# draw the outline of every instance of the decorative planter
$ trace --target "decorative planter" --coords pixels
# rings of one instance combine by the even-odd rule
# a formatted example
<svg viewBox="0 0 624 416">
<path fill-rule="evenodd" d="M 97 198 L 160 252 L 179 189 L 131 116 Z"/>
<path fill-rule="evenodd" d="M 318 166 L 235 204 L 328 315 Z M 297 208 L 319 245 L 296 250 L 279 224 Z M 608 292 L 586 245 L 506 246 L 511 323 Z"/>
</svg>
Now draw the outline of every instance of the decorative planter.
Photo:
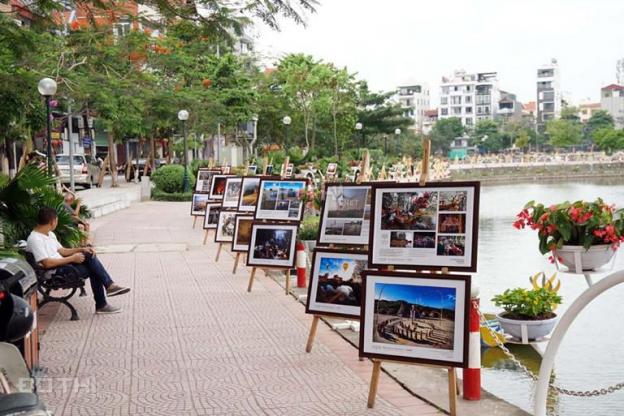
<svg viewBox="0 0 624 416">
<path fill-rule="evenodd" d="M 555 249 L 555 255 L 557 262 L 567 267 L 570 272 L 582 274 L 585 271 L 594 270 L 608 263 L 612 258 L 615 252 L 611 245 L 608 244 L 604 245 L 596 245 L 591 247 L 587 250 L 581 246 L 571 246 L 565 245 L 560 249 Z"/>
<path fill-rule="evenodd" d="M 497 319 L 505 333 L 511 335 L 516 338 L 520 339 L 524 342 L 529 340 L 533 340 L 545 337 L 553 330 L 557 322 L 558 318 L 557 316 L 546 320 L 519 320 L 506 318 L 502 316 L 505 312 L 497 314 Z M 526 326 L 526 340 L 523 336 L 523 326 Z"/>
</svg>

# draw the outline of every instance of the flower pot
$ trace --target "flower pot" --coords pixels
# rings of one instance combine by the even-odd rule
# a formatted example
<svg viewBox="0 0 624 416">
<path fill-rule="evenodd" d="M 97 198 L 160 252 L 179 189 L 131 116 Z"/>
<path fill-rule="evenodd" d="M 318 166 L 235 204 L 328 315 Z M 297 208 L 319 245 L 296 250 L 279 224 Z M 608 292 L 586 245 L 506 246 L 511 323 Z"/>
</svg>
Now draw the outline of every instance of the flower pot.
<svg viewBox="0 0 624 416">
<path fill-rule="evenodd" d="M 302 240 L 302 242 L 304 245 L 307 253 L 310 259 L 312 258 L 312 255 L 316 246 L 317 243 L 316 240 Z"/>
<path fill-rule="evenodd" d="M 545 337 L 553 330 L 556 324 L 558 317 L 556 316 L 552 318 L 544 320 L 524 320 L 510 319 L 503 316 L 506 312 L 502 312 L 497 315 L 497 319 L 505 333 L 522 340 L 523 339 L 522 332 L 522 327 L 526 325 L 527 331 L 526 329 L 527 340 L 533 340 Z"/>
<path fill-rule="evenodd" d="M 561 248 L 555 250 L 555 256 L 560 264 L 565 265 L 571 273 L 582 273 L 586 271 L 594 270 L 608 263 L 614 255 L 615 251 L 610 244 L 605 245 L 596 245 L 591 247 L 587 250 L 581 246 L 571 246 L 565 245 Z"/>
</svg>

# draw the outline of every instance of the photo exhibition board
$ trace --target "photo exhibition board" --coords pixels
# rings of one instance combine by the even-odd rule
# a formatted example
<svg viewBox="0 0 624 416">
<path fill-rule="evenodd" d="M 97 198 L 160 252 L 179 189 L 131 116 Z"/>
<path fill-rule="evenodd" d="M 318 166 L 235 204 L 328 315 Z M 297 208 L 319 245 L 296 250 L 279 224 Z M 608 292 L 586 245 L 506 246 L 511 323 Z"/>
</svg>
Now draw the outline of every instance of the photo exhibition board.
<svg viewBox="0 0 624 416">
<path fill-rule="evenodd" d="M 195 193 L 202 193 L 209 194 L 212 176 L 216 174 L 220 174 L 222 172 L 218 169 L 213 169 L 201 168 L 198 170 L 195 188 Z"/>
<path fill-rule="evenodd" d="M 206 229 L 216 229 L 218 224 L 219 214 L 222 209 L 221 202 L 208 202 L 206 208 L 206 212 L 205 212 L 203 228 Z"/>
<path fill-rule="evenodd" d="M 225 187 L 227 178 L 233 175 L 220 174 L 216 174 L 212 176 L 211 181 L 209 197 L 212 200 L 217 200 L 222 201 L 225 191 Z"/>
<path fill-rule="evenodd" d="M 223 194 L 222 204 L 223 208 L 231 208 L 236 209 L 238 206 L 240 196 L 242 177 L 238 176 L 229 176 L 231 177 L 226 177 L 224 193 Z"/>
<path fill-rule="evenodd" d="M 477 266 L 479 196 L 480 186 L 478 182 L 441 182 L 420 186 L 414 183 L 372 184 L 371 227 L 369 253 L 369 266 L 373 268 L 389 265 L 394 266 L 398 269 L 439 270 L 443 268 L 450 270 L 476 272 Z"/>
<path fill-rule="evenodd" d="M 204 216 L 207 204 L 209 199 L 207 194 L 194 193 L 192 196 L 191 211 L 191 216 Z"/>
<path fill-rule="evenodd" d="M 308 289 L 308 301 L 306 305 L 306 312 L 312 314 L 347 317 L 353 319 L 359 319 L 362 288 L 362 272 L 367 268 L 368 260 L 367 254 L 343 250 L 337 250 L 316 248 L 314 253 Z"/>
<path fill-rule="evenodd" d="M 238 212 L 233 210 L 227 210 L 223 209 L 219 212 L 219 216 L 215 236 L 215 242 L 220 243 L 230 243 L 233 241 L 235 222 L 235 218 Z"/>
<path fill-rule="evenodd" d="M 319 233 L 317 241 L 319 245 L 336 244 L 358 245 L 362 246 L 369 244 L 371 205 L 371 184 L 346 184 L 328 183 L 325 187 L 325 197 L 322 208 Z"/>
<path fill-rule="evenodd" d="M 241 186 L 240 198 L 238 204 L 238 210 L 242 212 L 255 212 L 257 202 L 259 193 L 259 187 L 261 178 L 259 177 L 248 176 L 243 178 Z"/>
<path fill-rule="evenodd" d="M 247 265 L 250 266 L 270 268 L 290 268 L 294 267 L 295 255 L 295 247 L 298 225 L 296 224 L 276 224 L 255 222 L 252 226 L 250 245 L 247 258 Z"/>
<path fill-rule="evenodd" d="M 234 237 L 232 243 L 232 252 L 248 252 L 251 239 L 251 235 L 252 227 L 254 219 L 253 215 L 248 213 L 246 214 L 240 214 L 236 215 L 235 220 Z"/>
<path fill-rule="evenodd" d="M 468 320 L 470 289 L 470 276 L 436 274 L 436 275 L 409 272 L 368 271 L 363 271 L 363 299 L 360 320 L 360 356 L 383 359 L 457 367 L 466 367 L 468 358 Z"/>
<path fill-rule="evenodd" d="M 255 219 L 257 220 L 301 221 L 303 214 L 304 205 L 302 199 L 303 196 L 306 191 L 306 180 L 291 180 L 261 179 L 259 193 L 258 201 L 255 212 Z"/>
</svg>

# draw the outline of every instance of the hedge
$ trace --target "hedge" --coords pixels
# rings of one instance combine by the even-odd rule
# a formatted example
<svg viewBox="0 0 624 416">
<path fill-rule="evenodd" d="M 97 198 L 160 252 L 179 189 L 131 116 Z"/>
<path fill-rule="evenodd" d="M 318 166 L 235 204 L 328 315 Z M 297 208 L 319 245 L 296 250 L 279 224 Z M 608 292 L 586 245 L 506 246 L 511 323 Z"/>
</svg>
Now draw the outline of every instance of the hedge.
<svg viewBox="0 0 624 416">
<path fill-rule="evenodd" d="M 156 189 L 166 193 L 181 193 L 183 190 L 184 166 L 180 165 L 165 165 L 156 170 L 151 176 L 151 180 L 155 183 Z M 188 172 L 189 178 L 189 187 L 192 188 L 195 182 L 195 177 L 190 171 Z"/>
<path fill-rule="evenodd" d="M 152 190 L 151 197 L 152 200 L 161 201 L 192 201 L 192 197 L 193 193 L 192 192 L 186 193 L 177 192 L 171 193 L 163 192 L 157 188 Z"/>
</svg>

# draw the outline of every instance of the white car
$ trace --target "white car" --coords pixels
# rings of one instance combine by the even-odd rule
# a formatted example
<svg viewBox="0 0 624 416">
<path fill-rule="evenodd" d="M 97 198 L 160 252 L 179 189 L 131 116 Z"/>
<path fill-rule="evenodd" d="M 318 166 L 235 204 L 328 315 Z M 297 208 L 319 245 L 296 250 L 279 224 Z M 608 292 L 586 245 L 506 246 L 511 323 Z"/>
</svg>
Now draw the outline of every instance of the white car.
<svg viewBox="0 0 624 416">
<path fill-rule="evenodd" d="M 73 157 L 74 181 L 76 185 L 81 185 L 86 188 L 91 188 L 92 185 L 97 183 L 101 168 L 98 160 L 89 155 L 74 154 Z M 65 184 L 70 184 L 70 179 L 69 154 L 58 154 L 56 158 L 57 165 L 60 171 L 61 182 Z"/>
</svg>

